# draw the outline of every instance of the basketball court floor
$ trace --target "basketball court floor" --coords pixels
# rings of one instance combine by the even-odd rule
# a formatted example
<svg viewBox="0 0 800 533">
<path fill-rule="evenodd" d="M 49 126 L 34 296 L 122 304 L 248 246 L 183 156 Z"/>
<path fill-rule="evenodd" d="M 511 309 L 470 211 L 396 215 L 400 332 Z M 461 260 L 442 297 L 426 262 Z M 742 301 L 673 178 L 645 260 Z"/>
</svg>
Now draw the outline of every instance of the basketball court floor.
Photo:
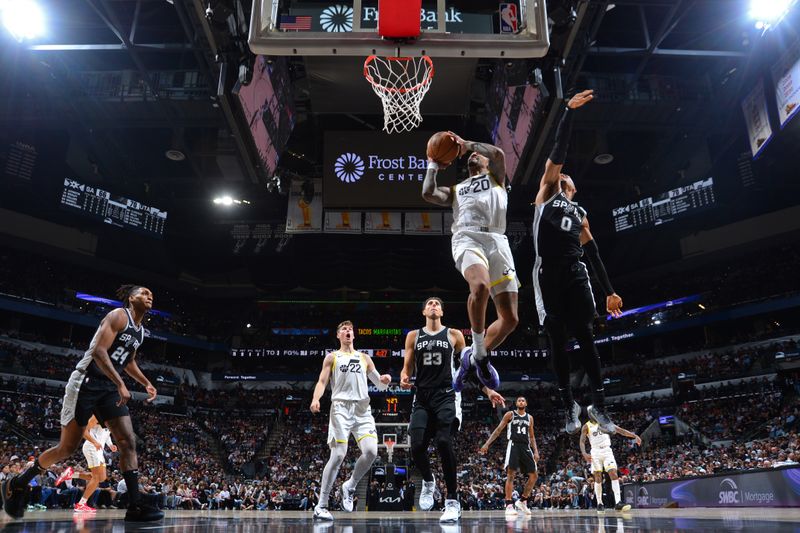
<svg viewBox="0 0 800 533">
<path fill-rule="evenodd" d="M 714 531 L 800 532 L 800 509 L 779 509 L 757 508 L 723 509 L 696 508 L 692 509 L 669 509 L 635 510 L 625 514 L 610 512 L 600 515 L 593 511 L 537 511 L 529 518 L 506 519 L 502 511 L 480 512 L 465 512 L 459 524 L 439 525 L 439 512 L 389 513 L 336 513 L 334 523 L 313 522 L 309 512 L 220 511 L 168 511 L 162 523 L 127 524 L 123 521 L 124 511 L 100 511 L 93 517 L 75 516 L 69 511 L 29 512 L 22 521 L 4 523 L 3 532 L 79 531 L 84 532 L 160 531 L 179 532 L 223 531 L 227 533 L 242 533 L 258 531 L 296 533 L 304 532 L 349 533 L 372 532 L 401 533 L 485 533 L 498 531 L 515 532 L 592 533 Z"/>
</svg>

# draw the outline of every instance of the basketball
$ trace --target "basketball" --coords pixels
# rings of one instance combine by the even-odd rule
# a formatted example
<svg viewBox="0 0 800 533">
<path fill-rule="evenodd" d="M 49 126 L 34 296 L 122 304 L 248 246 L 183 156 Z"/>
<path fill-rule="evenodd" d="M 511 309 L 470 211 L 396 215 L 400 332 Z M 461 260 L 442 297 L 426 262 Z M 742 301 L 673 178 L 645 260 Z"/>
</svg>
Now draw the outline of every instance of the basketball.
<svg viewBox="0 0 800 533">
<path fill-rule="evenodd" d="M 431 136 L 427 144 L 427 157 L 436 162 L 443 165 L 448 165 L 460 155 L 460 147 L 449 132 L 440 131 Z"/>
</svg>

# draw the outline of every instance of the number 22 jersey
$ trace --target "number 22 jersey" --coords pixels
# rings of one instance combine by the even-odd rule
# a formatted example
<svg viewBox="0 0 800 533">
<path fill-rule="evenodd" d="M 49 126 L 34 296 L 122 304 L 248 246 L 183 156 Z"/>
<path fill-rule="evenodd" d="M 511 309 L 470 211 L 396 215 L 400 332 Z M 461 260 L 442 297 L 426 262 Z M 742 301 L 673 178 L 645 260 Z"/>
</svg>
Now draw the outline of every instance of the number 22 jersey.
<svg viewBox="0 0 800 533">
<path fill-rule="evenodd" d="M 338 350 L 333 352 L 333 358 L 331 372 L 331 400 L 360 401 L 369 399 L 366 372 L 367 365 L 366 359 L 360 351 L 346 352 Z"/>
</svg>

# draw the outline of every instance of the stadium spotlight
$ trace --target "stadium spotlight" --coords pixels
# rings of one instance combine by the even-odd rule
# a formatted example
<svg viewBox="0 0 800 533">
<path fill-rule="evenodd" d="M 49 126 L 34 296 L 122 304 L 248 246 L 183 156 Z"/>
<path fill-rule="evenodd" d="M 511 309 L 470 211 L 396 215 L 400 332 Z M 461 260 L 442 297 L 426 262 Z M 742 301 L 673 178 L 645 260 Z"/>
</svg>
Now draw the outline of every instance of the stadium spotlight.
<svg viewBox="0 0 800 533">
<path fill-rule="evenodd" d="M 798 0 L 751 0 L 749 15 L 755 22 L 756 29 L 765 31 L 778 24 L 788 13 L 792 6 Z"/>
<path fill-rule="evenodd" d="M 212 202 L 216 205 L 222 205 L 227 207 L 234 205 L 240 205 L 244 204 L 248 205 L 251 203 L 248 201 L 234 198 L 229 195 L 223 195 L 225 196 L 215 197 Z"/>
<path fill-rule="evenodd" d="M 36 38 L 42 35 L 45 29 L 45 19 L 41 8 L 34 0 L 0 0 L 0 12 L 3 24 L 12 36 L 19 42 Z"/>
</svg>

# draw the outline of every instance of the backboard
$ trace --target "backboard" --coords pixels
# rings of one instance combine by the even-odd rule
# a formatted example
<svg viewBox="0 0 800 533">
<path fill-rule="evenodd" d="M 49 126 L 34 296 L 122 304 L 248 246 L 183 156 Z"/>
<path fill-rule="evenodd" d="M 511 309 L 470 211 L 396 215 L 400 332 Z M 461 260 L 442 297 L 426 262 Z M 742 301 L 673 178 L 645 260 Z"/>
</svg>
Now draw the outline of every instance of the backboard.
<svg viewBox="0 0 800 533">
<path fill-rule="evenodd" d="M 420 16 L 422 33 L 418 39 L 405 42 L 383 39 L 377 34 L 378 18 L 378 0 L 254 0 L 251 21 L 249 40 L 251 50 L 256 54 L 280 56 L 410 56 L 492 58 L 529 58 L 545 56 L 549 45 L 545 0 L 423 0 Z"/>
</svg>

